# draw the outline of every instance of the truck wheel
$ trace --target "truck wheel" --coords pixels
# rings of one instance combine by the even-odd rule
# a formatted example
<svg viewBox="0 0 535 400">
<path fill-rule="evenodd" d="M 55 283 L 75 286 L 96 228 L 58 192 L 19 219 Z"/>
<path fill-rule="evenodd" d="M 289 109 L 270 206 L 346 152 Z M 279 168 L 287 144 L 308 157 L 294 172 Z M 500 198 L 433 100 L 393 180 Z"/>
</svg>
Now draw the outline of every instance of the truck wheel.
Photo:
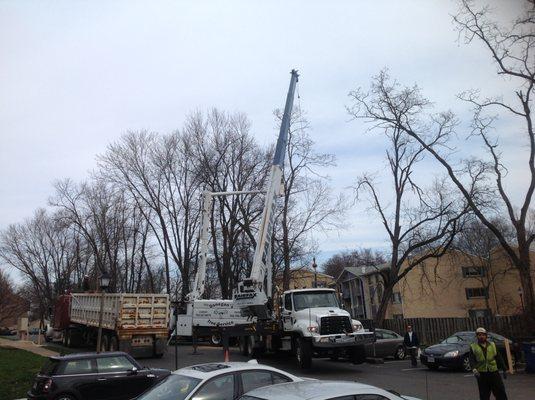
<svg viewBox="0 0 535 400">
<path fill-rule="evenodd" d="M 307 369 L 311 368 L 312 360 L 312 348 L 311 343 L 307 341 L 302 338 L 296 339 L 296 355 L 299 366 L 303 369 Z"/>
<path fill-rule="evenodd" d="M 361 364 L 365 362 L 366 356 L 364 346 L 358 346 L 348 349 L 349 360 L 354 364 Z"/>
<path fill-rule="evenodd" d="M 118 351 L 119 347 L 118 342 L 118 340 L 116 336 L 112 336 L 109 342 L 109 351 Z"/>
<path fill-rule="evenodd" d="M 211 344 L 215 346 L 217 346 L 221 345 L 222 341 L 222 339 L 221 335 L 217 334 L 213 334 L 211 337 Z"/>
</svg>

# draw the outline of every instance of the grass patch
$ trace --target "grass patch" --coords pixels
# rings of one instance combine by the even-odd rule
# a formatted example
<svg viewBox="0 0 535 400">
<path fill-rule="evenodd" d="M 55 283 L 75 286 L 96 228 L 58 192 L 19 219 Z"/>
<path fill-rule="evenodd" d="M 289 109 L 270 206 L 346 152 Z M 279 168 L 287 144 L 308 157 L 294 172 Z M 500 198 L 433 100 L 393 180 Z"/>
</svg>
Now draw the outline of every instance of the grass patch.
<svg viewBox="0 0 535 400">
<path fill-rule="evenodd" d="M 0 399 L 11 400 L 26 397 L 27 391 L 31 388 L 35 376 L 42 366 L 46 358 L 33 353 L 18 349 L 0 347 Z"/>
</svg>

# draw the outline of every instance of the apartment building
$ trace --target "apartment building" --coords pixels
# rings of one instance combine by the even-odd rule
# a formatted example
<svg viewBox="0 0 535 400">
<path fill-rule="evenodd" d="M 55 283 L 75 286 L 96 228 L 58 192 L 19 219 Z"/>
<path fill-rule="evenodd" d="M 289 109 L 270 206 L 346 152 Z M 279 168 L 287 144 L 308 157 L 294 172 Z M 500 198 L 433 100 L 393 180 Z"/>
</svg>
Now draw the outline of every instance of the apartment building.
<svg viewBox="0 0 535 400">
<path fill-rule="evenodd" d="M 345 309 L 349 311 L 354 318 L 361 319 L 372 319 L 376 316 L 383 293 L 383 282 L 380 272 L 389 268 L 388 263 L 376 266 L 348 267 L 344 269 L 336 281 L 337 287 L 340 294 L 342 303 Z M 388 305 L 386 314 L 386 318 L 400 318 L 403 316 L 402 295 L 396 287 Z"/>
<path fill-rule="evenodd" d="M 481 317 L 493 315 L 513 315 L 521 313 L 523 309 L 523 296 L 518 271 L 513 268 L 507 255 L 499 247 L 486 259 L 452 249 L 439 259 L 429 259 L 412 269 L 395 287 L 386 312 L 386 318 L 425 318 L 448 317 Z M 383 285 L 380 271 L 389 268 L 388 264 L 369 267 L 353 267 L 345 268 L 336 281 L 345 308 L 350 311 L 354 318 L 373 319 L 376 315 L 383 292 Z M 532 265 L 532 275 L 535 285 L 535 267 Z"/>
<path fill-rule="evenodd" d="M 485 259 L 459 251 L 451 250 L 441 258 L 437 260 L 429 260 L 414 268 L 399 284 L 401 295 L 403 299 L 403 313 L 405 318 L 432 317 L 481 317 L 493 315 L 514 315 L 522 312 L 522 291 L 518 271 L 512 267 L 509 259 L 502 249 L 496 249 L 489 258 Z M 532 265 L 533 271 L 532 276 L 535 275 L 535 269 Z"/>
</svg>

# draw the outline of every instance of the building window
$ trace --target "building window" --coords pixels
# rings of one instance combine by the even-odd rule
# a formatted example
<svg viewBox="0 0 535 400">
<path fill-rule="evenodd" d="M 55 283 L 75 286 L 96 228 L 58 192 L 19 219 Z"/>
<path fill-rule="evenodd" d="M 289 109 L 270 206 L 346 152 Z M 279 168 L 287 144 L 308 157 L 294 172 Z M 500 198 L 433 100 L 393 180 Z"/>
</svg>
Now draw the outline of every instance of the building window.
<svg viewBox="0 0 535 400">
<path fill-rule="evenodd" d="M 392 303 L 397 304 L 401 304 L 402 302 L 401 296 L 400 292 L 394 292 L 392 295 Z"/>
<path fill-rule="evenodd" d="M 469 310 L 469 317 L 472 318 L 487 318 L 491 316 L 490 310 L 488 309 L 476 309 L 472 310 Z"/>
<path fill-rule="evenodd" d="M 466 288 L 465 290 L 467 299 L 478 298 L 486 298 L 487 296 L 487 289 L 485 288 Z"/>
<path fill-rule="evenodd" d="M 479 266 L 471 266 L 469 267 L 462 267 L 462 271 L 463 277 L 480 277 L 485 276 L 485 270 L 483 267 Z"/>
</svg>

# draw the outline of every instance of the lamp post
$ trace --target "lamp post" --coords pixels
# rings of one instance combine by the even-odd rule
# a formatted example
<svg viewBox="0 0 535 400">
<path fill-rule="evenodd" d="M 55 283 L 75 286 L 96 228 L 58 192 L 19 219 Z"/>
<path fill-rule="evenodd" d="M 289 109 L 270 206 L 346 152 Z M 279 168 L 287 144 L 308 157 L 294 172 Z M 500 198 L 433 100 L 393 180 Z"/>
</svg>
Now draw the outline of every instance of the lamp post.
<svg viewBox="0 0 535 400">
<path fill-rule="evenodd" d="M 520 299 L 522 309 L 522 313 L 525 313 L 525 311 L 523 299 L 523 293 L 521 288 L 519 286 L 518 291 L 518 292 Z"/>
<path fill-rule="evenodd" d="M 317 265 L 314 256 L 313 260 L 312 267 L 314 270 L 314 287 L 317 288 Z"/>
<path fill-rule="evenodd" d="M 98 279 L 100 291 L 101 292 L 100 301 L 99 322 L 98 329 L 97 344 L 96 353 L 100 353 L 101 349 L 102 329 L 103 312 L 104 304 L 104 294 L 109 285 L 110 281 L 110 277 L 107 272 L 103 272 Z"/>
</svg>

